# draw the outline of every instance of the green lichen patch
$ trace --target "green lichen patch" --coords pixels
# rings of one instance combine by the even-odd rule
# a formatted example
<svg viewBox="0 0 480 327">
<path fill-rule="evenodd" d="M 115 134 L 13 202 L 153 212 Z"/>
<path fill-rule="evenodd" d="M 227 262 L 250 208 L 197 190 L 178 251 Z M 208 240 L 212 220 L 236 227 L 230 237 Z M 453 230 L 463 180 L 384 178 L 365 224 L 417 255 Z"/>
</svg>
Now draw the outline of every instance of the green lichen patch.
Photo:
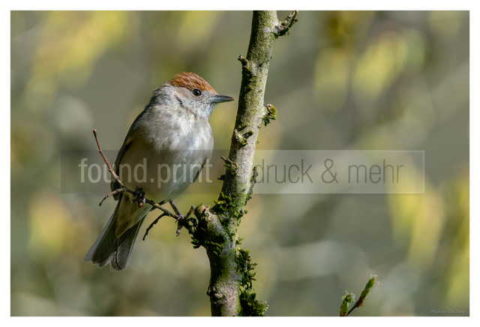
<svg viewBox="0 0 480 327">
<path fill-rule="evenodd" d="M 238 167 L 237 163 L 234 162 L 228 158 L 226 158 L 222 156 L 221 158 L 224 162 L 225 171 L 224 175 L 220 176 L 221 180 L 225 180 L 228 178 L 232 178 L 236 175 L 238 171 Z"/>
<path fill-rule="evenodd" d="M 251 290 L 246 290 L 241 292 L 240 296 L 240 300 L 241 310 L 240 315 L 245 316 L 264 316 L 268 309 L 268 305 L 266 302 L 257 300 L 256 297 L 256 293 Z"/>
<path fill-rule="evenodd" d="M 248 131 L 244 133 L 239 132 L 237 129 L 235 129 L 234 134 L 236 140 L 240 145 L 240 147 L 246 146 L 248 143 L 248 138 L 252 136 L 253 135 L 253 131 Z"/>
<path fill-rule="evenodd" d="M 257 300 L 256 294 L 253 290 L 253 282 L 255 279 L 255 270 L 256 263 L 252 262 L 251 257 L 248 250 L 242 249 L 237 249 L 236 260 L 237 270 L 240 275 L 240 293 L 241 315 L 248 316 L 263 316 L 268 308 L 268 306 L 265 302 Z"/>
<path fill-rule="evenodd" d="M 248 202 L 252 197 L 254 187 L 257 181 L 258 173 L 258 167 L 256 166 L 254 166 L 252 171 L 252 175 L 250 179 L 250 185 L 249 190 L 247 194 L 246 202 Z"/>
<path fill-rule="evenodd" d="M 265 106 L 266 110 L 266 114 L 263 116 L 262 121 L 265 127 L 266 126 L 273 120 L 276 120 L 278 111 L 276 107 L 275 106 L 271 104 L 268 104 Z"/>
<path fill-rule="evenodd" d="M 252 261 L 248 250 L 242 249 L 237 249 L 237 255 L 236 259 L 237 263 L 237 269 L 241 276 L 241 286 L 247 289 L 251 289 L 253 286 L 253 282 L 255 279 L 255 274 L 254 269 L 257 264 Z"/>
<path fill-rule="evenodd" d="M 217 217 L 213 216 L 208 208 L 208 207 L 201 205 L 194 209 L 196 218 L 192 219 L 192 226 L 189 230 L 191 237 L 191 242 L 194 248 L 202 246 L 215 255 L 219 255 L 222 251 L 226 242 L 226 234 Z"/>
<path fill-rule="evenodd" d="M 243 205 L 244 201 L 237 196 L 226 194 L 223 191 L 215 202 L 215 204 L 212 208 L 212 211 L 216 214 L 223 217 L 229 217 L 230 221 L 232 217 L 237 221 L 241 219 L 245 213 L 245 210 Z"/>
</svg>

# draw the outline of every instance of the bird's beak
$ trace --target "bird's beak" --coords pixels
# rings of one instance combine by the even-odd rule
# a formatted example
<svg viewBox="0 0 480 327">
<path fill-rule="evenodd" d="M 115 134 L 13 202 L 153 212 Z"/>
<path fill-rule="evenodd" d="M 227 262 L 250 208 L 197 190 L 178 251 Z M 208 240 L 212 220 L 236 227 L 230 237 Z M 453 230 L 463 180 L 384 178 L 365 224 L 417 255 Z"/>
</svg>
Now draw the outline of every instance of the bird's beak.
<svg viewBox="0 0 480 327">
<path fill-rule="evenodd" d="M 211 103 L 215 104 L 225 102 L 233 101 L 235 99 L 229 96 L 223 95 L 214 95 L 210 98 Z"/>
</svg>

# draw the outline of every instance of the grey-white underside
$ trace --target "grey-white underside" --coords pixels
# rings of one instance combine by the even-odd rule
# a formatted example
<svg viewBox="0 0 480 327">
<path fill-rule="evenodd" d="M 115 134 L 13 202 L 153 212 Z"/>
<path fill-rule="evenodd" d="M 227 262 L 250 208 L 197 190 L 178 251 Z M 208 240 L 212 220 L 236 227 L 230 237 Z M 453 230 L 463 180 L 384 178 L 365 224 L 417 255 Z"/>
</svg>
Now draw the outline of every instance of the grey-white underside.
<svg viewBox="0 0 480 327">
<path fill-rule="evenodd" d="M 153 98 L 151 104 L 140 114 L 132 125 L 117 156 L 115 167 L 119 176 L 126 186 L 132 189 L 140 188 L 145 192 L 145 196 L 155 201 L 170 200 L 182 192 L 194 181 L 205 162 L 210 157 L 213 147 L 213 136 L 207 117 L 199 117 L 175 101 L 162 104 L 156 103 Z M 141 225 L 151 208 L 147 205 L 140 208 L 131 195 L 125 193 L 117 197 L 118 203 L 114 213 L 105 227 L 100 236 L 88 253 L 86 259 L 101 265 L 111 263 L 112 267 L 119 270 L 125 267 L 139 229 Z M 174 167 L 181 164 L 188 169 L 177 169 L 175 179 L 171 178 L 167 180 L 165 173 L 169 168 L 172 173 Z M 116 182 L 112 182 L 112 190 L 119 188 Z M 146 167 L 135 170 L 141 174 L 134 175 L 135 167 Z M 189 172 L 185 176 L 184 171 Z"/>
</svg>

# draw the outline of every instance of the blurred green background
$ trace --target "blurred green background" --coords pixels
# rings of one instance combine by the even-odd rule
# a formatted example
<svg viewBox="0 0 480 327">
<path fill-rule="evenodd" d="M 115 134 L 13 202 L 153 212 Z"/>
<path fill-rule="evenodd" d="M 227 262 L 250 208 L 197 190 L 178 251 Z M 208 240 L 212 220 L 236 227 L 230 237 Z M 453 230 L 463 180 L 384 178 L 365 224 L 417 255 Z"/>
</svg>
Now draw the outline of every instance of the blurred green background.
<svg viewBox="0 0 480 327">
<path fill-rule="evenodd" d="M 379 275 L 379 282 L 357 315 L 469 315 L 469 17 L 468 12 L 300 12 L 299 20 L 288 36 L 276 41 L 267 88 L 266 103 L 274 103 L 279 110 L 279 119 L 261 131 L 260 149 L 401 149 L 426 150 L 426 192 L 420 195 L 256 195 L 250 204 L 239 233 L 258 265 L 255 287 L 260 298 L 270 302 L 269 315 L 337 315 L 341 297 L 346 289 L 359 293 L 371 272 Z M 187 235 L 175 236 L 175 225 L 169 220 L 160 221 L 146 242 L 138 241 L 128 270 L 118 273 L 83 262 L 84 255 L 115 206 L 112 200 L 98 208 L 99 194 L 63 193 L 60 187 L 60 158 L 62 150 L 96 150 L 90 130 L 98 128 L 105 149 L 118 149 L 131 122 L 147 103 L 152 91 L 180 71 L 195 71 L 207 79 L 219 92 L 237 96 L 241 77 L 237 56 L 246 52 L 250 30 L 251 12 L 12 12 L 12 91 L 12 315 L 210 315 L 207 291 L 209 276 L 208 260 L 203 249 L 193 250 Z M 217 149 L 228 149 L 237 103 L 229 103 L 216 110 L 211 118 Z M 183 208 L 202 202 L 212 203 L 212 194 L 187 193 L 176 201 Z"/>
</svg>

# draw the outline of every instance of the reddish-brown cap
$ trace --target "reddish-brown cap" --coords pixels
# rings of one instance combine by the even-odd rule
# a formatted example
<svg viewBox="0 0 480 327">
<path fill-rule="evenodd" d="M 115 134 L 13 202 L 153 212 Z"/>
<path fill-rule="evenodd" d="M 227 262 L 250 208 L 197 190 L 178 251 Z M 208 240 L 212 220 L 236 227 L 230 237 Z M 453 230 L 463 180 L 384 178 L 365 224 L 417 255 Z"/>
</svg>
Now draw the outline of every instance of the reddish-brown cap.
<svg viewBox="0 0 480 327">
<path fill-rule="evenodd" d="M 197 89 L 204 91 L 208 91 L 214 94 L 217 94 L 216 90 L 204 79 L 198 75 L 194 73 L 190 72 L 184 72 L 176 75 L 174 77 L 169 83 L 174 86 L 179 87 L 184 87 L 190 90 Z"/>
</svg>

